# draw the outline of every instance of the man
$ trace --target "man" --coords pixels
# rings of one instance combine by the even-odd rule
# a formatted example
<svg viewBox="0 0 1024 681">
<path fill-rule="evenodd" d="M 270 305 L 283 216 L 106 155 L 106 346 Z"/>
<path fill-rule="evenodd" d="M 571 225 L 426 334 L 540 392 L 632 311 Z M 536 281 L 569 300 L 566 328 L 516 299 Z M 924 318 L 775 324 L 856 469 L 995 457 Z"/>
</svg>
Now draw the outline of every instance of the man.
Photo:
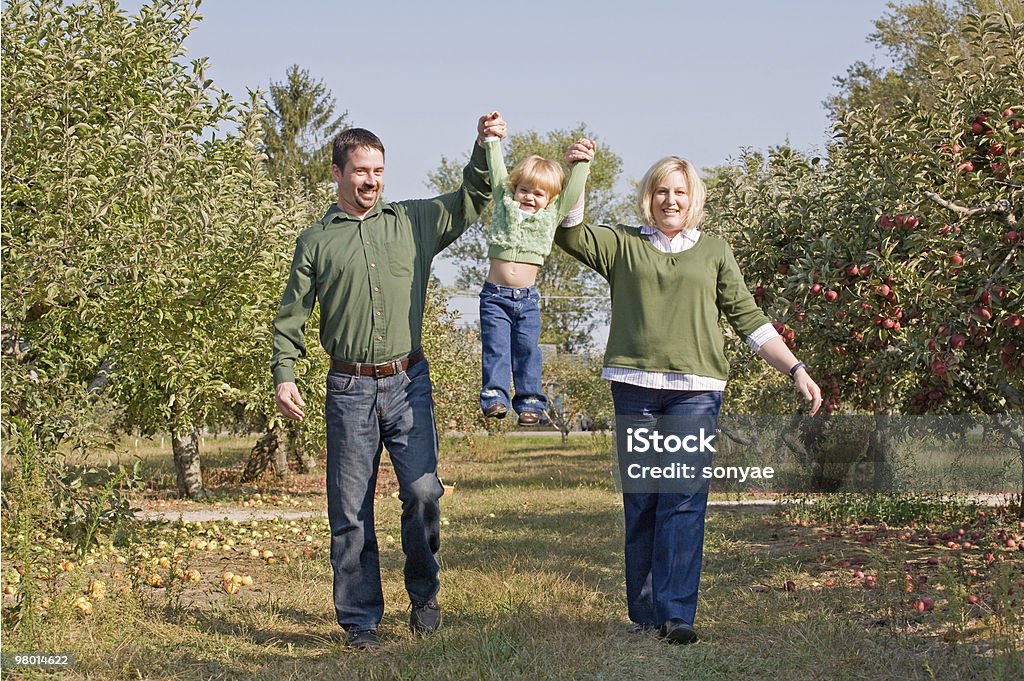
<svg viewBox="0 0 1024 681">
<path fill-rule="evenodd" d="M 384 613 L 378 550 L 374 527 L 373 500 L 382 447 L 387 447 L 398 479 L 402 507 L 401 536 L 406 559 L 404 577 L 412 608 L 409 625 L 416 634 L 434 631 L 442 622 L 436 595 L 438 591 L 439 503 L 443 488 L 437 476 L 437 443 L 429 369 L 420 344 L 426 289 L 432 258 L 461 235 L 477 218 L 491 197 L 483 139 L 489 136 L 505 137 L 506 124 L 496 111 L 479 119 L 477 141 L 457 192 L 423 200 L 383 203 L 384 147 L 375 134 L 357 127 L 343 131 L 333 141 L 332 175 L 337 185 L 337 200 L 322 219 L 299 235 L 287 287 L 274 326 L 272 365 L 277 408 L 286 417 L 302 421 L 304 403 L 294 382 L 294 360 L 305 355 L 304 327 L 317 298 L 320 302 L 320 340 L 333 362 L 327 378 L 327 490 L 335 609 L 339 624 L 348 632 L 350 646 L 373 649 L 379 645 L 376 629 Z"/>
</svg>

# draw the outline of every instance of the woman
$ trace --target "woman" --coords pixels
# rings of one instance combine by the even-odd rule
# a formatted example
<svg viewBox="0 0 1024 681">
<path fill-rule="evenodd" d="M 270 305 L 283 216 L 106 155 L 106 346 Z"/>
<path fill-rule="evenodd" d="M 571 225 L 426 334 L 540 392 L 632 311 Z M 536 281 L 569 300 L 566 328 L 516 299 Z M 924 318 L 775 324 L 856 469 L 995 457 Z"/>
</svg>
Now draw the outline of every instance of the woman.
<svg viewBox="0 0 1024 681">
<path fill-rule="evenodd" d="M 728 373 L 720 316 L 773 368 L 790 375 L 800 393 L 811 402 L 811 414 L 820 408 L 822 394 L 803 363 L 797 360 L 749 293 L 728 243 L 698 230 L 704 211 L 705 185 L 690 161 L 668 156 L 650 167 L 639 188 L 638 207 L 646 226 L 562 226 L 556 234 L 555 243 L 609 281 L 612 301 L 611 323 L 602 376 L 610 381 L 620 439 L 624 423 L 646 418 L 661 424 L 703 418 L 716 424 Z M 627 491 L 624 484 L 626 586 L 631 633 L 658 629 L 659 635 L 672 643 L 691 643 L 698 640 L 694 625 L 703 545 L 707 489 Z M 586 157 L 588 147 L 569 148 L 566 160 Z"/>
</svg>

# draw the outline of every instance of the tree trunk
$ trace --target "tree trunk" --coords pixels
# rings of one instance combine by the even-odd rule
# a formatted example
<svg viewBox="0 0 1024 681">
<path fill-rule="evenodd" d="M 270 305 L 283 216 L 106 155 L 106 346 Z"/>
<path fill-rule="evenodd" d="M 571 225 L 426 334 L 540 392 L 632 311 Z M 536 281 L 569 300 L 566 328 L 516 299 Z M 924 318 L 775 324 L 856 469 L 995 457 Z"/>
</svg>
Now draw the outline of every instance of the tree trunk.
<svg viewBox="0 0 1024 681">
<path fill-rule="evenodd" d="M 313 473 L 317 471 L 318 467 L 317 459 L 311 452 L 305 441 L 297 423 L 292 422 L 288 422 L 285 427 L 287 438 L 287 450 L 294 458 L 297 462 L 300 471 L 305 474 Z"/>
<path fill-rule="evenodd" d="M 993 425 L 1010 440 L 1011 444 L 1017 447 L 1019 459 L 1021 464 L 1021 484 L 1018 511 L 1018 518 L 1024 521 L 1024 424 L 1019 417 L 1005 414 L 999 414 L 992 417 Z"/>
<path fill-rule="evenodd" d="M 272 461 L 275 475 L 280 481 L 288 478 L 290 474 L 288 459 L 288 451 L 281 433 L 280 428 L 276 428 L 276 435 L 277 445 L 273 452 Z"/>
<path fill-rule="evenodd" d="M 567 444 L 569 433 L 571 429 L 571 422 L 562 408 L 555 408 L 554 404 L 550 404 L 546 412 L 546 414 L 551 424 L 557 428 L 561 436 L 561 443 L 564 447 Z"/>
<path fill-rule="evenodd" d="M 878 410 L 875 414 L 875 426 L 871 433 L 869 448 L 869 459 L 873 465 L 873 475 L 872 492 L 894 492 L 894 478 L 891 464 L 893 457 L 893 447 L 890 426 L 891 415 Z"/>
<path fill-rule="evenodd" d="M 1022 521 L 1024 521 L 1024 442 L 1018 447 L 1019 453 L 1019 457 L 1022 468 L 1022 473 L 1021 484 L 1018 508 L 1018 518 Z"/>
<path fill-rule="evenodd" d="M 177 472 L 177 485 L 179 494 L 184 498 L 197 499 L 203 499 L 207 497 L 207 492 L 203 486 L 199 448 L 199 430 L 195 427 L 173 429 L 171 434 L 173 456 Z"/>
<path fill-rule="evenodd" d="M 280 479 L 286 478 L 288 474 L 287 450 L 283 441 L 284 430 L 279 426 L 274 426 L 259 439 L 252 449 L 240 479 L 244 483 L 252 482 L 258 479 L 268 467 L 272 465 L 276 476 Z"/>
</svg>

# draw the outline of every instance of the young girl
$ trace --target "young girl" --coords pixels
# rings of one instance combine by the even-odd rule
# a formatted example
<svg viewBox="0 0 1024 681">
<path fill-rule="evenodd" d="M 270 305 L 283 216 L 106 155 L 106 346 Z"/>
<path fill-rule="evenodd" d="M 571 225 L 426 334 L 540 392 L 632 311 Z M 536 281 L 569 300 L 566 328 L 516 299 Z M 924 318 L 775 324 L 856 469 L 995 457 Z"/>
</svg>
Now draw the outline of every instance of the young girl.
<svg viewBox="0 0 1024 681">
<path fill-rule="evenodd" d="M 559 163 L 534 155 L 524 159 L 509 174 L 505 168 L 499 139 L 487 138 L 485 145 L 494 202 L 494 213 L 488 236 L 490 267 L 480 295 L 480 318 L 482 341 L 482 370 L 483 388 L 480 394 L 481 407 L 486 417 L 505 418 L 511 405 L 519 415 L 518 424 L 524 426 L 536 425 L 547 406 L 541 379 L 542 360 L 539 345 L 540 326 L 540 298 L 535 285 L 538 270 L 550 252 L 555 229 L 582 197 L 589 169 L 589 160 L 574 162 L 563 192 L 564 173 Z M 514 377 L 515 397 L 510 399 L 509 377 Z"/>
</svg>

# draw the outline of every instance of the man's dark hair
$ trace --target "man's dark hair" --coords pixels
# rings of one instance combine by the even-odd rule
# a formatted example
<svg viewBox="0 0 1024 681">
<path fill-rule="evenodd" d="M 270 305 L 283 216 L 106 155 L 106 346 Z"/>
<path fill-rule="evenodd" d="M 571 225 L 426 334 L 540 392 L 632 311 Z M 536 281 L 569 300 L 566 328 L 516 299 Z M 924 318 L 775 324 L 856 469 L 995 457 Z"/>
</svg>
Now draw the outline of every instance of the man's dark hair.
<svg viewBox="0 0 1024 681">
<path fill-rule="evenodd" d="M 373 133 L 368 130 L 360 128 L 348 128 L 337 134 L 333 140 L 332 163 L 343 170 L 348 158 L 349 150 L 354 147 L 365 147 L 379 150 L 383 156 L 385 151 L 382 141 Z"/>
</svg>

